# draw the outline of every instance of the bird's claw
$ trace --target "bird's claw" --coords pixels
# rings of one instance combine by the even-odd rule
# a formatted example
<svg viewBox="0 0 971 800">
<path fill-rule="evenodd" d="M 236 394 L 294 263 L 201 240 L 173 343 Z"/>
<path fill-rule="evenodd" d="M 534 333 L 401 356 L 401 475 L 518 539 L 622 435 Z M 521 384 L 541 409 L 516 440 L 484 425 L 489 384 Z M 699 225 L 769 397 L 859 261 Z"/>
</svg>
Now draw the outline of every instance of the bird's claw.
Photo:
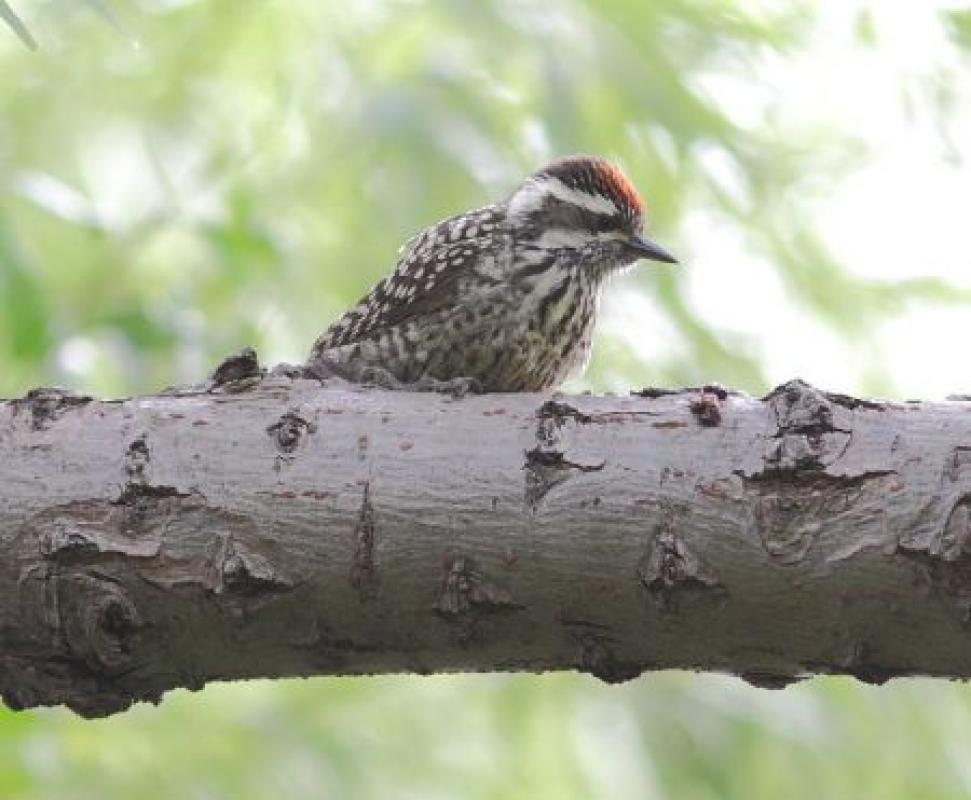
<svg viewBox="0 0 971 800">
<path fill-rule="evenodd" d="M 480 381 L 473 377 L 458 377 L 446 380 L 440 380 L 429 378 L 424 378 L 406 387 L 418 391 L 426 391 L 452 395 L 456 400 L 471 394 L 481 394 L 485 392 Z"/>
</svg>

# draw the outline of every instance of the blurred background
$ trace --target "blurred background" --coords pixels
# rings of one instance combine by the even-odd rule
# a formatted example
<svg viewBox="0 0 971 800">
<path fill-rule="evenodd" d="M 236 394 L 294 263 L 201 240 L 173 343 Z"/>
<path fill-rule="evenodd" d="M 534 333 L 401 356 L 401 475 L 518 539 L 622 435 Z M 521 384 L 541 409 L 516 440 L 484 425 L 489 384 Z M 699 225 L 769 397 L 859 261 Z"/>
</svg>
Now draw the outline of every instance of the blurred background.
<svg viewBox="0 0 971 800">
<path fill-rule="evenodd" d="M 7 23 L 0 30 L 0 396 L 15 396 L 44 383 L 111 397 L 199 380 L 221 356 L 250 343 L 267 363 L 303 360 L 316 334 L 387 271 L 404 239 L 438 218 L 491 201 L 554 155 L 589 151 L 616 159 L 645 194 L 654 236 L 683 260 L 680 269 L 645 267 L 616 282 L 607 296 L 590 372 L 571 387 L 610 390 L 716 381 L 757 394 L 796 375 L 833 390 L 905 399 L 971 391 L 971 359 L 951 357 L 965 350 L 971 304 L 971 3 L 909 0 L 655 0 L 358 0 L 354 4 L 295 0 L 5 0 L 0 17 L 15 12 L 39 47 L 30 51 Z M 759 691 L 728 677 L 665 674 L 610 688 L 574 675 L 343 679 L 217 685 L 92 724 L 61 710 L 0 714 L 0 796 L 7 798 L 738 798 L 971 798 L 971 687 L 912 679 L 873 689 L 842 679 L 818 679 L 778 692 Z"/>
</svg>

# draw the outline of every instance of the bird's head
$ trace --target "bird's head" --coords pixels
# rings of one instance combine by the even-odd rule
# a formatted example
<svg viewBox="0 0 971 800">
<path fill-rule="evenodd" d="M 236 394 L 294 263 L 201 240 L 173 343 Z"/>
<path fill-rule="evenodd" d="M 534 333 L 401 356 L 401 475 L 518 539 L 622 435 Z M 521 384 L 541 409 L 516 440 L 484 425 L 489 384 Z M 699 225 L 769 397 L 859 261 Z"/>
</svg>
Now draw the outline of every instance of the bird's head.
<svg viewBox="0 0 971 800">
<path fill-rule="evenodd" d="M 676 264 L 676 259 L 665 250 L 645 237 L 643 233 L 644 206 L 635 188 L 618 167 L 598 157 L 580 155 L 559 159 L 527 177 L 509 198 L 508 211 L 510 222 L 528 244 L 544 249 L 572 249 L 582 252 L 585 263 L 594 263 L 609 269 L 629 266 L 641 258 Z"/>
</svg>

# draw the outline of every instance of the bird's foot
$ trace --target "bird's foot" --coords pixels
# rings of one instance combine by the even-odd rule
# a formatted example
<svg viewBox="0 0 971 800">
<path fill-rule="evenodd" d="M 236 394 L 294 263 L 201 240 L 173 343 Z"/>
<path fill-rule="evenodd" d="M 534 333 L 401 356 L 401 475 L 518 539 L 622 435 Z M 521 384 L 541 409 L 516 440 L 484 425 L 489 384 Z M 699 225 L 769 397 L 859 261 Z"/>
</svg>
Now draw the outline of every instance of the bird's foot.
<svg viewBox="0 0 971 800">
<path fill-rule="evenodd" d="M 359 371 L 351 370 L 349 365 L 325 358 L 316 358 L 301 367 L 301 377 L 318 380 L 322 382 L 335 378 L 341 380 L 354 383 L 361 383 L 357 376 Z"/>
<path fill-rule="evenodd" d="M 431 392 L 451 395 L 455 399 L 471 394 L 479 394 L 484 392 L 482 385 L 475 377 L 458 377 L 442 380 L 424 376 L 413 382 L 403 381 L 384 368 L 372 365 L 350 365 L 317 358 L 303 369 L 305 376 L 321 380 L 335 377 L 353 383 L 394 391 Z"/>
<path fill-rule="evenodd" d="M 405 388 L 414 391 L 421 391 L 448 394 L 457 399 L 473 394 L 483 394 L 484 390 L 480 381 L 473 377 L 457 377 L 445 380 L 423 377 L 413 384 L 406 384 Z"/>
<path fill-rule="evenodd" d="M 471 377 L 457 377 L 445 380 L 424 376 L 413 382 L 401 381 L 388 371 L 380 367 L 369 366 L 360 370 L 356 382 L 393 391 L 429 392 L 449 395 L 456 399 L 464 397 L 470 394 L 480 394 L 483 390 L 479 381 Z"/>
</svg>

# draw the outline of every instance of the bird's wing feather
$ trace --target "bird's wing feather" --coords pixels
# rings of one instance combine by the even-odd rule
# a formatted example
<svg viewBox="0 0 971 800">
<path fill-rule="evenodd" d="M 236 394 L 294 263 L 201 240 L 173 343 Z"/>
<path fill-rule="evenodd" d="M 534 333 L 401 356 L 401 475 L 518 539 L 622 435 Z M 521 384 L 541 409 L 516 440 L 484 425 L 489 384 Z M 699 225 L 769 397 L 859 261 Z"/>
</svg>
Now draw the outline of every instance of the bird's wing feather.
<svg viewBox="0 0 971 800">
<path fill-rule="evenodd" d="M 496 240 L 495 231 L 500 211 L 491 206 L 444 220 L 416 235 L 405 245 L 393 272 L 374 286 L 369 293 L 331 325 L 318 339 L 314 346 L 314 356 L 328 349 L 356 342 L 414 318 L 430 314 L 439 309 L 456 305 L 460 278 L 495 253 Z"/>
</svg>

